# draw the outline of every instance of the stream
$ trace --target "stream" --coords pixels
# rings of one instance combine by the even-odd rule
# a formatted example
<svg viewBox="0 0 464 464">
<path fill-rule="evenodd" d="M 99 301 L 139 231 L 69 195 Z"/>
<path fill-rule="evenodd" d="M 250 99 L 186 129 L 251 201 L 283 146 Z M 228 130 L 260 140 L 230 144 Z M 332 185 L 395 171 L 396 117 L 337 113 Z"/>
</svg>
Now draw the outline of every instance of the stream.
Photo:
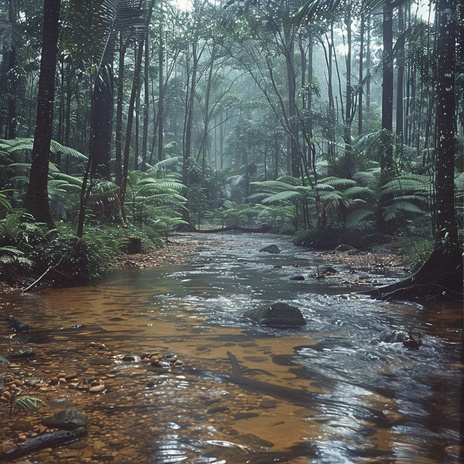
<svg viewBox="0 0 464 464">
<path fill-rule="evenodd" d="M 365 280 L 386 283 L 398 277 L 374 273 L 374 269 L 352 270 L 334 260 L 331 264 L 338 272 L 336 277 L 314 278 L 322 264 L 318 254 L 293 245 L 286 237 L 263 235 L 209 234 L 173 237 L 176 242 L 200 241 L 198 249 L 182 264 L 164 264 L 153 268 L 113 271 L 99 286 L 42 290 L 1 296 L 1 317 L 11 314 L 32 326 L 29 335 L 14 337 L 13 343 L 34 347 L 35 359 L 16 363 L 36 384 L 35 396 L 54 399 L 38 412 L 17 417 L 34 422 L 65 407 L 80 409 L 89 419 L 87 438 L 70 445 L 41 451 L 28 458 L 31 463 L 145 463 L 164 464 L 189 463 L 241 464 L 296 463 L 396 463 L 439 464 L 464 462 L 460 453 L 460 405 L 463 368 L 462 353 L 462 304 L 456 303 L 418 305 L 375 301 L 352 293 L 364 287 L 344 282 L 343 277 L 358 271 Z M 301 329 L 286 330 L 257 326 L 242 316 L 245 311 L 278 301 L 299 307 L 308 324 Z M 407 350 L 402 343 L 383 343 L 381 334 L 408 329 L 422 334 L 423 344 L 418 350 Z M 105 385 L 105 392 L 94 394 L 78 389 L 76 383 L 97 378 Z M 2 408 L 0 423 L 1 442 L 11 437 L 10 423 Z M 241 369 L 240 382 L 231 382 L 232 366 L 227 352 L 234 355 Z M 0 351 L 11 336 L 10 325 L 0 322 Z M 72 373 L 77 380 L 51 384 L 48 379 Z M 144 353 L 160 357 L 159 367 L 143 361 Z M 281 253 L 273 254 L 258 251 L 269 244 L 277 244 Z"/>
</svg>

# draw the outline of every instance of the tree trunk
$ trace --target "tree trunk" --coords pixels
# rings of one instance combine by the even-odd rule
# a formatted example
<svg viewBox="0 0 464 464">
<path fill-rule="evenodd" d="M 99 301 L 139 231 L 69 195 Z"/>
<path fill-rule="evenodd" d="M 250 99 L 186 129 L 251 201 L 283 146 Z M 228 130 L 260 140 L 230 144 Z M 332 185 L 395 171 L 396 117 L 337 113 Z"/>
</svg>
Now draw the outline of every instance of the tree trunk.
<svg viewBox="0 0 464 464">
<path fill-rule="evenodd" d="M 118 83 L 117 96 L 116 112 L 115 135 L 115 176 L 116 184 L 120 186 L 122 182 L 122 159 L 123 127 L 123 110 L 124 88 L 124 78 L 125 62 L 124 64 L 126 49 L 127 48 L 123 37 L 123 31 L 120 32 L 119 51 Z"/>
<path fill-rule="evenodd" d="M 128 117 L 126 129 L 125 146 L 123 156 L 123 175 L 121 187 L 121 210 L 124 216 L 124 208 L 129 167 L 129 157 L 130 153 L 131 137 L 134 114 L 136 98 L 138 97 L 140 82 L 141 66 L 143 55 L 144 40 L 141 40 L 138 45 L 135 60 L 134 78 L 132 88 L 128 110 Z"/>
<path fill-rule="evenodd" d="M 37 106 L 37 113 L 29 183 L 24 205 L 25 209 L 32 214 L 37 221 L 45 223 L 52 229 L 54 225 L 51 213 L 48 196 L 48 179 L 50 144 L 52 139 L 56 65 L 57 61 L 57 47 L 59 32 L 59 17 L 61 0 L 44 0 L 44 16 L 42 49 Z"/>
<path fill-rule="evenodd" d="M 197 44 L 192 44 L 192 67 L 190 79 L 190 84 L 188 87 L 188 95 L 185 119 L 184 137 L 183 158 L 183 175 L 182 177 L 184 185 L 188 186 L 190 184 L 189 179 L 189 165 L 191 161 L 192 140 L 193 120 L 194 100 L 196 89 L 197 79 L 198 63 Z M 189 73 L 189 69 L 187 69 L 187 73 Z"/>
<path fill-rule="evenodd" d="M 14 68 L 16 63 L 16 50 L 15 46 L 12 42 L 10 47 L 3 45 L 3 56 L 1 69 L 0 90 L 0 104 L 5 105 L 6 111 L 0 109 L 0 131 L 4 126 L 3 137 L 7 139 L 12 139 L 16 138 L 17 121 L 16 100 L 17 87 L 18 79 Z M 18 0 L 8 0 L 8 19 L 14 28 L 18 15 Z"/>
<path fill-rule="evenodd" d="M 113 73 L 113 63 L 115 42 L 117 35 L 117 31 L 112 31 L 108 40 L 108 45 L 105 50 L 101 65 L 95 80 L 94 90 L 92 94 L 91 113 L 91 138 L 90 143 L 91 171 L 91 178 L 99 178 L 110 179 L 110 171 L 111 149 L 114 106 L 113 95 L 114 90 Z"/>
<path fill-rule="evenodd" d="M 393 59 L 392 55 L 393 41 L 393 9 L 391 0 L 387 0 L 384 5 L 383 16 L 383 68 L 382 73 L 383 77 L 382 88 L 382 142 L 381 165 L 381 170 L 385 181 L 389 180 L 394 172 L 393 149 L 392 141 L 393 119 Z"/>
<path fill-rule="evenodd" d="M 398 144 L 403 144 L 404 122 L 404 107 L 403 103 L 404 95 L 404 75 L 405 71 L 404 56 L 404 49 L 403 47 L 398 51 L 397 64 L 397 83 L 396 87 L 397 91 L 396 100 L 396 135 Z M 399 34 L 404 33 L 404 10 L 403 6 L 399 6 L 398 13 L 398 24 Z"/>
<path fill-rule="evenodd" d="M 360 39 L 359 62 L 358 87 L 358 131 L 358 136 L 361 136 L 363 131 L 363 90 L 364 60 L 364 43 L 365 25 L 365 21 L 363 17 L 361 17 L 360 32 Z"/>
<path fill-rule="evenodd" d="M 347 52 L 345 57 L 346 63 L 346 81 L 345 104 L 344 129 L 344 158 L 343 175 L 345 178 L 352 179 L 354 172 L 354 163 L 352 146 L 351 141 L 351 128 L 353 116 L 353 110 L 351 78 L 352 58 L 352 48 L 351 29 L 352 25 L 351 14 L 351 5 L 347 5 L 347 11 L 345 19 L 347 34 Z"/>
</svg>

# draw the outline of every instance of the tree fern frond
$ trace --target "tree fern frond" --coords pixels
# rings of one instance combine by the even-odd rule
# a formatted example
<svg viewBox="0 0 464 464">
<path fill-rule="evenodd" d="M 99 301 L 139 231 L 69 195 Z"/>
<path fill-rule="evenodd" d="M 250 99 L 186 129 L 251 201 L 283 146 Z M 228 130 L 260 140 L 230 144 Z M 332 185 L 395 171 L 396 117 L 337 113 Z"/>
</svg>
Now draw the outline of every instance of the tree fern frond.
<svg viewBox="0 0 464 464">
<path fill-rule="evenodd" d="M 365 221 L 373 218 L 374 214 L 373 210 L 366 208 L 359 208 L 349 212 L 346 218 L 346 226 L 354 227 L 362 225 Z"/>
<path fill-rule="evenodd" d="M 263 200 L 263 204 L 271 203 L 276 202 L 281 202 L 293 200 L 299 197 L 299 196 L 298 192 L 294 191 L 284 191 L 273 195 Z"/>
<path fill-rule="evenodd" d="M 380 173 L 380 169 L 374 169 L 376 170 L 366 171 L 360 171 L 354 174 L 353 176 L 353 180 L 355 180 L 359 185 L 367 187 L 372 187 L 377 183 Z"/>
<path fill-rule="evenodd" d="M 334 177 L 329 177 L 321 179 L 320 183 L 329 185 L 333 187 L 338 190 L 344 190 L 350 187 L 353 187 L 357 185 L 356 181 L 351 179 L 341 178 L 333 176 Z"/>
<path fill-rule="evenodd" d="M 373 200 L 375 200 L 375 194 L 371 189 L 367 187 L 358 186 L 354 186 L 345 190 L 343 193 L 346 197 L 353 198 L 367 198 Z"/>
</svg>

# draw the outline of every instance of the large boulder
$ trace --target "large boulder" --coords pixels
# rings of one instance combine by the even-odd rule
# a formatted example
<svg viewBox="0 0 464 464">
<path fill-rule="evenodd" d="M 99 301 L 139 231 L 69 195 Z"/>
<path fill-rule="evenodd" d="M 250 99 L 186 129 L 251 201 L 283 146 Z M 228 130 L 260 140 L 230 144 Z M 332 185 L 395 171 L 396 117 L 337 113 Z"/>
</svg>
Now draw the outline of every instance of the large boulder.
<svg viewBox="0 0 464 464">
<path fill-rule="evenodd" d="M 244 313 L 244 316 L 260 325 L 276 328 L 297 328 L 306 325 L 306 322 L 300 310 L 296 307 L 283 303 L 274 303 L 274 304 L 250 310 Z"/>
</svg>

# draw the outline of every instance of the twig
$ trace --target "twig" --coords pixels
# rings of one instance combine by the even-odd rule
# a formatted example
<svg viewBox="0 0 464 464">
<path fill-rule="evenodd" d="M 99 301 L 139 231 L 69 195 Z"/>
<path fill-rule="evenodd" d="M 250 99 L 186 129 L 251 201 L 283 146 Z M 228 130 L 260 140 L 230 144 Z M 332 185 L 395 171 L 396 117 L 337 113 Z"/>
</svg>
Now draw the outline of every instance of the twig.
<svg viewBox="0 0 464 464">
<path fill-rule="evenodd" d="M 34 288 L 50 271 L 54 270 L 56 271 L 55 267 L 56 267 L 61 263 L 62 259 L 62 257 L 57 264 L 55 265 L 57 266 L 51 266 L 35 281 L 27 287 L 26 288 L 22 290 L 22 292 L 26 292 L 32 288 Z"/>
</svg>

